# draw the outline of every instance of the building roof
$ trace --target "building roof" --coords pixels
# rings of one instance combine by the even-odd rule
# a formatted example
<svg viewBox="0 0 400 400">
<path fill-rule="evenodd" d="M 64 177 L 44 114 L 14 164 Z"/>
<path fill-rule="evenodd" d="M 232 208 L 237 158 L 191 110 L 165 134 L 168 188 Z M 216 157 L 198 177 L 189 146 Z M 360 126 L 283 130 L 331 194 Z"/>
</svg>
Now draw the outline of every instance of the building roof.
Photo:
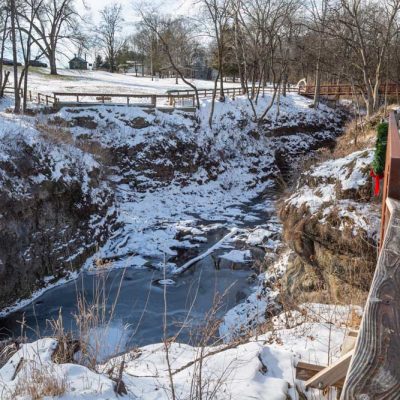
<svg viewBox="0 0 400 400">
<path fill-rule="evenodd" d="M 84 59 L 80 57 L 76 56 L 70 60 L 68 61 L 71 62 L 75 62 L 73 61 L 77 62 L 76 61 L 83 63 L 88 63 L 87 60 Z"/>
</svg>

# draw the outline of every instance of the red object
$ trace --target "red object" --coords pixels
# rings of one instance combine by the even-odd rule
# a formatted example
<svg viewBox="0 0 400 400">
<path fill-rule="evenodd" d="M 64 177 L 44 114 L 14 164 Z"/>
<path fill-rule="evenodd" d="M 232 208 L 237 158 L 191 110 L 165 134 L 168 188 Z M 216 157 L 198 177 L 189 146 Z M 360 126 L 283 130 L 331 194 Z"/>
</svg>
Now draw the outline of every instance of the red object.
<svg viewBox="0 0 400 400">
<path fill-rule="evenodd" d="M 373 170 L 371 168 L 370 175 L 374 180 L 374 194 L 376 197 L 379 196 L 380 190 L 380 181 L 383 177 L 385 175 L 379 175 L 375 174 Z"/>
</svg>

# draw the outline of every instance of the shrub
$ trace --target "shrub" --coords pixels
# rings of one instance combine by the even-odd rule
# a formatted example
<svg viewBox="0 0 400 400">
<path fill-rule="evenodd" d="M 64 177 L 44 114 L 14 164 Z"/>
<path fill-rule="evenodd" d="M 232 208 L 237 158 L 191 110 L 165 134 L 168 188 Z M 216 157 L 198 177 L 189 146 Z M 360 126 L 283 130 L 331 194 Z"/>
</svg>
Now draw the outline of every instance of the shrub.
<svg viewBox="0 0 400 400">
<path fill-rule="evenodd" d="M 384 122 L 379 124 L 377 128 L 377 136 L 375 152 L 374 159 L 372 165 L 373 172 L 377 175 L 383 175 L 385 168 L 385 163 L 387 143 L 388 129 L 388 123 Z"/>
</svg>

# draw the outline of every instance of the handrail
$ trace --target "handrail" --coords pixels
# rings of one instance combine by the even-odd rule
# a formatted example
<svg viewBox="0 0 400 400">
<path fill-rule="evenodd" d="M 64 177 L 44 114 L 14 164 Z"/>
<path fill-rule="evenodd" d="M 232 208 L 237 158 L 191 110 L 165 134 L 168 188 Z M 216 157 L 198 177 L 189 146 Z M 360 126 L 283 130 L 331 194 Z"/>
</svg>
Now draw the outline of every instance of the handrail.
<svg viewBox="0 0 400 400">
<path fill-rule="evenodd" d="M 104 104 L 108 100 L 114 98 L 121 98 L 126 99 L 126 104 L 131 106 L 130 99 L 150 99 L 150 102 L 145 104 L 141 104 L 142 107 L 146 107 L 157 108 L 157 99 L 168 99 L 169 105 L 175 108 L 176 106 L 176 100 L 191 99 L 191 108 L 195 108 L 195 98 L 193 94 L 153 94 L 149 93 L 137 94 L 124 93 L 120 94 L 113 93 L 77 92 L 53 92 L 54 100 L 54 104 L 58 107 L 62 106 L 61 97 L 74 97 L 76 101 L 73 104 L 86 104 L 82 102 L 82 98 L 87 97 L 95 98 L 95 103 Z M 108 105 L 113 105 L 113 103 L 108 103 Z"/>
<path fill-rule="evenodd" d="M 347 375 L 341 398 L 343 400 L 357 400 L 361 399 L 380 400 L 395 400 L 399 398 L 400 388 L 400 359 L 399 355 L 400 343 L 400 139 L 397 115 L 393 111 L 389 117 L 389 124 L 382 211 L 380 253 L 363 316 L 353 357 Z"/>
<path fill-rule="evenodd" d="M 383 191 L 383 196 L 381 220 L 380 243 L 380 247 L 382 246 L 386 232 L 389 219 L 390 212 L 388 209 L 386 199 L 389 198 L 400 200 L 400 138 L 398 124 L 398 116 L 395 112 L 391 112 L 389 116 L 389 123 L 387 143 L 386 158 Z"/>
<path fill-rule="evenodd" d="M 356 344 L 355 351 L 350 364 L 341 396 L 341 400 L 358 400 L 362 399 L 379 400 L 398 400 L 400 391 L 400 360 L 399 356 L 400 340 L 400 201 L 388 198 L 386 202 L 390 215 L 384 240 L 364 312 Z"/>
</svg>

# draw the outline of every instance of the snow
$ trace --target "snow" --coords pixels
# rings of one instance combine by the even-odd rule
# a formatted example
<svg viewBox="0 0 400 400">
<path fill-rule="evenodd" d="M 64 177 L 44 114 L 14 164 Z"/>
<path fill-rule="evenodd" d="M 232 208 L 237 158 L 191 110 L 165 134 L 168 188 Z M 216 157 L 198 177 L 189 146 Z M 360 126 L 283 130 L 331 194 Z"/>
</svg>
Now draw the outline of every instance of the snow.
<svg viewBox="0 0 400 400">
<path fill-rule="evenodd" d="M 228 253 L 225 253 L 221 255 L 220 254 L 220 258 L 230 261 L 234 263 L 244 263 L 251 262 L 251 251 L 249 250 L 239 251 L 241 250 L 232 250 Z"/>
<path fill-rule="evenodd" d="M 295 193 L 286 201 L 287 205 L 300 209 L 304 207 L 310 214 L 320 215 L 319 220 L 320 224 L 326 224 L 329 216 L 336 213 L 340 223 L 339 230 L 344 230 L 351 227 L 353 236 L 358 235 L 360 231 L 365 231 L 370 239 L 376 236 L 379 224 L 379 219 L 375 204 L 361 200 L 356 201 L 346 194 L 346 191 L 369 190 L 368 185 L 370 181 L 369 172 L 373 157 L 373 150 L 369 150 L 353 152 L 345 157 L 320 163 L 312 168 L 301 180 Z"/>
<path fill-rule="evenodd" d="M 311 175 L 312 176 L 318 178 L 330 178 L 334 177 L 339 179 L 342 190 L 356 189 L 365 185 L 370 176 L 365 173 L 366 169 L 368 171 L 373 160 L 373 151 L 369 150 L 365 151 L 365 150 L 352 153 L 345 157 L 339 159 L 327 161 L 315 168 Z"/>
<path fill-rule="evenodd" d="M 273 330 L 252 337 L 245 343 L 198 348 L 174 342 L 170 343 L 168 351 L 174 387 L 177 398 L 189 398 L 192 385 L 196 385 L 200 367 L 201 369 L 204 397 L 220 400 L 243 400 L 256 398 L 262 400 L 285 400 L 290 396 L 295 399 L 295 385 L 302 387 L 304 383 L 294 379 L 295 373 L 294 367 L 299 360 L 322 365 L 327 365 L 340 357 L 342 344 L 347 330 L 346 324 L 352 312 L 360 313 L 359 309 L 348 306 L 340 306 L 316 304 L 302 304 L 297 311 L 288 311 L 277 316 L 272 320 Z M 123 359 L 125 366 L 122 378 L 128 391 L 126 398 L 147 400 L 166 399 L 170 398 L 170 383 L 164 343 L 156 344 L 136 349 L 129 353 L 110 360 L 103 365 L 97 365 L 97 373 L 83 366 L 74 364 L 56 364 L 50 359 L 58 343 L 53 339 L 41 339 L 36 342 L 24 345 L 0 370 L 0 391 L 4 400 L 14 399 L 23 400 L 12 396 L 13 391 L 23 379 L 26 385 L 34 381 L 34 377 L 27 372 L 38 366 L 53 379 L 58 376 L 65 381 L 65 394 L 54 398 L 67 399 L 106 400 L 118 398 L 114 391 L 114 383 L 106 374 L 113 366 L 116 371 Z M 312 390 L 306 393 L 310 399 L 317 395 L 324 399 L 323 394 Z M 15 370 L 22 357 L 26 360 L 12 381 Z M 198 360 L 202 354 L 201 366 Z"/>
<path fill-rule="evenodd" d="M 93 92 L 116 94 L 124 93 L 140 94 L 144 93 L 163 94 L 169 90 L 188 90 L 192 89 L 180 79 L 177 86 L 174 78 L 167 78 L 163 79 L 147 77 L 136 77 L 132 74 L 111 73 L 106 71 L 76 70 L 62 69 L 58 70 L 58 76 L 49 76 L 49 69 L 41 68 L 35 68 L 30 71 L 29 82 L 29 87 L 31 91 L 50 95 L 54 92 L 86 93 Z M 214 81 L 191 80 L 199 89 L 212 89 L 214 86 Z M 240 87 L 240 83 L 228 83 L 226 87 Z"/>
<path fill-rule="evenodd" d="M 256 328 L 266 321 L 267 309 L 272 306 L 277 306 L 277 299 L 279 292 L 275 289 L 271 287 L 270 283 L 274 283 L 278 279 L 283 276 L 287 266 L 290 255 L 290 252 L 286 251 L 278 257 L 278 259 L 269 267 L 267 271 L 259 275 L 253 292 L 246 300 L 228 311 L 225 315 L 219 329 L 220 336 L 224 341 L 229 342 L 238 338 Z"/>
</svg>

